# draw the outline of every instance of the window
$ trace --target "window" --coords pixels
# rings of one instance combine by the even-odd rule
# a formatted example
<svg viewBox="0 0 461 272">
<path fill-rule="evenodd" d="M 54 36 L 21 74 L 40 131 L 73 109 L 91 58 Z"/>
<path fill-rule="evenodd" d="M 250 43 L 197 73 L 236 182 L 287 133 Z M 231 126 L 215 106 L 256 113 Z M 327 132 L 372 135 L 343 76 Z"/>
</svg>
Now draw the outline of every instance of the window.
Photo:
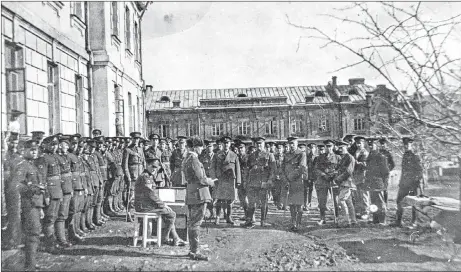
<svg viewBox="0 0 461 272">
<path fill-rule="evenodd" d="M 357 131 L 361 130 L 365 130 L 365 122 L 364 118 L 356 118 L 352 121 L 354 121 L 354 130 Z"/>
<path fill-rule="evenodd" d="M 128 94 L 128 112 L 129 110 L 128 118 L 129 122 L 128 127 L 129 125 L 129 131 L 131 132 L 135 131 L 135 105 L 133 105 L 132 96 L 132 95 L 129 91 Z"/>
<path fill-rule="evenodd" d="M 60 113 L 61 127 L 60 132 L 67 134 L 74 134 L 78 132 L 78 128 L 80 121 L 78 118 L 79 117 L 78 108 L 79 103 L 78 100 L 80 96 L 82 86 L 81 77 L 77 75 L 74 75 L 75 81 L 74 90 L 69 89 L 65 88 L 62 88 L 60 94 L 60 102 L 61 108 L 59 109 Z"/>
<path fill-rule="evenodd" d="M 6 101 L 7 111 L 16 110 L 26 112 L 25 80 L 25 69 L 21 66 L 23 66 L 23 52 L 22 48 L 12 45 L 8 43 L 5 43 L 5 50 L 4 57 L 5 61 L 6 91 Z M 26 114 L 19 116 L 18 121 L 20 125 L 20 134 L 26 134 Z"/>
<path fill-rule="evenodd" d="M 190 124 L 190 123 L 186 125 L 186 136 L 189 137 L 195 136 L 198 135 L 198 128 L 197 124 Z"/>
<path fill-rule="evenodd" d="M 142 119 L 141 113 L 141 109 L 140 100 L 138 96 L 136 97 L 137 101 L 137 109 L 136 114 L 138 123 L 137 124 L 137 128 L 138 130 L 142 130 L 142 126 L 141 122 L 143 118 Z"/>
<path fill-rule="evenodd" d="M 276 135 L 278 134 L 277 127 L 277 121 L 269 121 L 265 122 L 265 134 L 268 135 Z"/>
<path fill-rule="evenodd" d="M 318 130 L 321 132 L 325 132 L 330 131 L 330 123 L 326 116 L 324 115 L 323 115 L 319 118 L 318 123 Z"/>
<path fill-rule="evenodd" d="M 85 10 L 84 8 L 85 2 L 81 1 L 76 1 L 78 2 L 73 2 L 72 9 L 72 14 L 79 18 L 82 22 L 85 22 Z"/>
<path fill-rule="evenodd" d="M 296 119 L 291 122 L 291 133 L 293 134 L 297 134 L 302 132 L 302 123 L 300 119 Z"/>
<path fill-rule="evenodd" d="M 139 36 L 138 23 L 136 22 L 134 22 L 134 40 L 135 60 L 139 61 L 140 56 L 139 47 Z"/>
<path fill-rule="evenodd" d="M 222 123 L 213 123 L 212 126 L 212 136 L 219 136 L 223 134 L 224 130 L 224 124 Z"/>
<path fill-rule="evenodd" d="M 115 100 L 115 120 L 116 132 L 116 136 L 123 136 L 125 135 L 124 128 L 124 101 L 121 90 L 120 86 L 116 85 L 113 87 L 115 88 L 114 92 Z"/>
<path fill-rule="evenodd" d="M 170 137 L 170 125 L 168 124 L 161 124 L 159 127 L 159 134 L 161 138 L 165 138 Z"/>
<path fill-rule="evenodd" d="M 116 2 L 111 2 L 111 19 L 112 35 L 117 36 L 119 36 L 119 16 L 118 3 Z"/>
<path fill-rule="evenodd" d="M 131 18 L 130 11 L 128 7 L 126 7 L 125 12 L 125 38 L 126 48 L 127 50 L 131 50 Z"/>
<path fill-rule="evenodd" d="M 85 88 L 83 90 L 83 126 L 81 130 L 81 134 L 85 136 L 89 136 L 90 135 L 91 125 L 91 94 L 89 89 Z M 86 77 L 85 80 L 87 80 Z"/>
<path fill-rule="evenodd" d="M 242 135 L 246 135 L 250 134 L 250 122 L 244 121 L 242 122 L 240 122 L 238 128 L 238 134 Z"/>
</svg>

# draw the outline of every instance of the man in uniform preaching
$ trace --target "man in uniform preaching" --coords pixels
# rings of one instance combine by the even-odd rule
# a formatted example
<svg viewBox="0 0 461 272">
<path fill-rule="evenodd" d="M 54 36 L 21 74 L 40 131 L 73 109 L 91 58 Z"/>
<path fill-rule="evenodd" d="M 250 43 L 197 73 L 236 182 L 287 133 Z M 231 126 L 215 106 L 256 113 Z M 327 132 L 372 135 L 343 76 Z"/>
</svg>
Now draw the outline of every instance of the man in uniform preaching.
<svg viewBox="0 0 461 272">
<path fill-rule="evenodd" d="M 303 180 L 307 175 L 307 157 L 305 152 L 298 149 L 298 141 L 296 137 L 287 137 L 289 150 L 285 155 L 282 165 L 286 187 L 288 187 L 288 198 L 287 202 L 290 207 L 292 227 L 291 228 L 292 231 L 297 231 L 301 223 L 302 215 L 303 211 L 302 206 L 304 203 L 304 187 Z"/>
<path fill-rule="evenodd" d="M 189 212 L 188 225 L 188 231 L 190 243 L 190 248 L 189 257 L 194 260 L 202 260 L 206 261 L 210 260 L 207 256 L 203 255 L 198 252 L 199 244 L 199 240 L 200 226 L 205 215 L 206 208 L 206 204 L 212 201 L 208 186 L 213 187 L 215 179 L 211 179 L 206 176 L 204 168 L 198 157 L 201 153 L 203 148 L 203 142 L 199 137 L 194 137 L 187 140 L 187 145 L 189 149 L 182 165 L 182 170 L 187 181 L 186 198 L 186 205 L 188 205 Z"/>
<path fill-rule="evenodd" d="M 230 137 L 225 136 L 221 140 L 224 146 L 223 150 L 217 152 L 213 159 L 210 171 L 211 177 L 214 179 L 218 179 L 215 190 L 215 198 L 217 199 L 216 208 L 216 219 L 215 223 L 219 225 L 221 207 L 223 208 L 225 216 L 226 222 L 230 224 L 234 224 L 232 217 L 232 204 L 237 198 L 237 188 L 241 183 L 241 173 L 238 155 L 233 152 L 230 149 L 232 141 Z"/>
</svg>

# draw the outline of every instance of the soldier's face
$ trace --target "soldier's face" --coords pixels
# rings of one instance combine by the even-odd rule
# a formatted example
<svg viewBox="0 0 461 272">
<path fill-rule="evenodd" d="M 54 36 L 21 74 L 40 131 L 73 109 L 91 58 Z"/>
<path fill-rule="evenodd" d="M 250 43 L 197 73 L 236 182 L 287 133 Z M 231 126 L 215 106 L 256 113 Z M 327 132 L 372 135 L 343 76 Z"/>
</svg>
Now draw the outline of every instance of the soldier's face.
<svg viewBox="0 0 461 272">
<path fill-rule="evenodd" d="M 161 149 L 165 149 L 166 147 L 166 143 L 162 142 L 161 144 L 160 142 L 160 147 Z"/>
<path fill-rule="evenodd" d="M 242 155 L 244 155 L 246 151 L 245 146 L 243 145 L 239 147 L 239 153 Z"/>
<path fill-rule="evenodd" d="M 63 151 L 64 153 L 68 151 L 69 147 L 69 145 L 65 142 L 61 142 L 59 145 L 59 147 L 62 153 Z"/>
<path fill-rule="evenodd" d="M 299 147 L 300 150 L 304 152 L 306 151 L 306 147 L 302 146 L 303 147 Z"/>
<path fill-rule="evenodd" d="M 327 146 L 326 144 L 326 149 L 327 153 L 332 153 L 333 151 L 334 146 L 332 144 L 328 144 Z"/>
<path fill-rule="evenodd" d="M 381 149 L 387 149 L 387 147 L 388 147 L 386 142 L 382 142 L 380 145 Z"/>
<path fill-rule="evenodd" d="M 178 142 L 178 145 L 180 149 L 185 149 L 186 145 L 186 142 L 185 141 L 182 141 Z"/>
<path fill-rule="evenodd" d="M 55 152 L 57 151 L 58 147 L 58 143 L 56 142 L 52 142 L 47 145 L 47 150 L 54 153 Z"/>
<path fill-rule="evenodd" d="M 291 151 L 295 151 L 297 149 L 298 143 L 295 139 L 294 141 L 290 141 L 289 144 L 289 146 Z"/>
<path fill-rule="evenodd" d="M 210 154 L 213 150 L 213 144 L 212 146 L 211 144 L 207 146 L 207 149 Z"/>
<path fill-rule="evenodd" d="M 373 142 L 370 147 L 372 150 L 377 150 L 378 148 L 378 144 L 375 142 Z"/>
<path fill-rule="evenodd" d="M 139 143 L 139 138 L 133 138 L 132 140 L 132 144 L 138 145 Z"/>
<path fill-rule="evenodd" d="M 261 141 L 262 142 L 257 142 L 257 145 L 256 146 L 258 150 L 263 150 L 265 146 L 266 147 L 269 145 L 265 145 L 265 143 Z"/>
<path fill-rule="evenodd" d="M 154 146 L 158 146 L 159 142 L 159 139 L 153 139 L 152 142 L 153 147 Z"/>
<path fill-rule="evenodd" d="M 14 151 L 12 152 L 17 152 L 17 150 L 19 142 L 20 141 L 16 140 L 14 141 L 10 141 L 8 144 L 8 149 Z"/>
<path fill-rule="evenodd" d="M 218 150 L 223 150 L 223 145 L 224 144 L 220 143 L 216 146 L 218 146 Z"/>
<path fill-rule="evenodd" d="M 359 149 L 361 149 L 365 146 L 364 145 L 363 141 L 358 141 L 357 140 L 356 145 Z"/>
<path fill-rule="evenodd" d="M 38 156 L 38 148 L 27 148 L 25 149 L 24 150 L 24 155 L 22 155 L 26 158 L 31 159 L 36 159 Z"/>
<path fill-rule="evenodd" d="M 284 152 L 284 147 L 280 145 L 277 147 L 278 154 L 279 153 L 280 154 Z"/>
<path fill-rule="evenodd" d="M 340 147 L 341 154 L 346 154 L 347 153 L 348 145 L 344 145 Z"/>
<path fill-rule="evenodd" d="M 407 151 L 411 151 L 413 148 L 413 144 L 409 142 L 404 144 L 404 149 Z"/>
</svg>

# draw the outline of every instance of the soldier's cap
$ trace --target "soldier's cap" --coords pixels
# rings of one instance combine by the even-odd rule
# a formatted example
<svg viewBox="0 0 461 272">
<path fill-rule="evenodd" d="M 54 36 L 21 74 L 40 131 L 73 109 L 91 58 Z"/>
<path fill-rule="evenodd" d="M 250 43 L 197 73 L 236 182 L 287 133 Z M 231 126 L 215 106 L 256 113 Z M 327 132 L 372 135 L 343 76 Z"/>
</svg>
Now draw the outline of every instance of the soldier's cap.
<svg viewBox="0 0 461 272">
<path fill-rule="evenodd" d="M 114 142 L 114 139 L 110 137 L 107 137 L 105 140 L 106 143 L 110 143 L 109 144 Z"/>
<path fill-rule="evenodd" d="M 158 161 L 159 161 L 161 160 L 157 157 L 146 157 L 145 159 L 147 164 L 150 164 L 157 160 Z"/>
<path fill-rule="evenodd" d="M 336 145 L 339 147 L 342 146 L 346 146 L 350 144 L 344 141 L 336 141 Z"/>
<path fill-rule="evenodd" d="M 22 114 L 24 114 L 24 112 L 18 110 L 12 109 L 8 114 L 15 117 L 20 116 Z"/>
<path fill-rule="evenodd" d="M 251 144 L 248 148 L 249 152 L 250 151 L 255 149 L 255 146 L 252 145 Z"/>
<path fill-rule="evenodd" d="M 269 146 L 273 146 L 276 144 L 274 142 L 270 141 L 265 143 L 268 144 Z"/>
<path fill-rule="evenodd" d="M 306 145 L 310 148 L 314 148 L 312 147 L 318 146 L 314 143 L 310 143 Z"/>
<path fill-rule="evenodd" d="M 82 135 L 78 133 L 72 135 L 79 138 L 83 137 L 82 136 Z"/>
<path fill-rule="evenodd" d="M 299 139 L 297 137 L 291 136 L 287 138 L 287 141 L 289 142 Z"/>
<path fill-rule="evenodd" d="M 177 139 L 178 142 L 182 143 L 186 142 L 187 138 L 188 137 L 183 136 L 179 136 L 177 137 L 178 141 Z"/>
<path fill-rule="evenodd" d="M 190 148 L 203 146 L 204 144 L 204 142 L 201 138 L 197 137 L 192 137 L 188 139 L 187 140 L 187 146 Z"/>
<path fill-rule="evenodd" d="M 29 148 L 33 150 L 37 150 L 39 148 L 39 144 L 37 140 L 29 140 L 24 143 L 24 148 Z"/>
<path fill-rule="evenodd" d="M 354 134 L 349 134 L 345 135 L 342 139 L 342 141 L 352 141 L 356 135 Z"/>
<path fill-rule="evenodd" d="M 245 147 L 245 143 L 241 142 L 240 142 L 237 144 L 236 145 L 238 148 Z"/>
<path fill-rule="evenodd" d="M 130 135 L 130 137 L 135 138 L 140 138 L 141 137 L 141 133 L 139 132 L 131 132 Z"/>
<path fill-rule="evenodd" d="M 95 140 L 91 139 L 86 142 L 89 147 L 91 147 L 96 148 L 97 146 L 97 144 Z"/>
<path fill-rule="evenodd" d="M 409 143 L 415 142 L 413 141 L 415 140 L 411 137 L 403 137 L 402 140 L 404 144 Z"/>
<path fill-rule="evenodd" d="M 354 139 L 355 143 L 356 142 L 364 141 L 365 139 L 365 137 L 361 136 L 355 136 Z"/>
<path fill-rule="evenodd" d="M 240 139 L 237 138 L 233 140 L 234 144 L 238 144 L 242 142 Z"/>
<path fill-rule="evenodd" d="M 162 138 L 160 140 L 159 138 L 159 143 L 165 143 L 168 141 L 166 139 Z"/>
<path fill-rule="evenodd" d="M 388 138 L 383 136 L 383 137 L 380 138 L 379 141 L 380 144 L 387 143 L 388 142 Z"/>
<path fill-rule="evenodd" d="M 59 143 L 61 143 L 66 142 L 64 143 L 70 144 L 70 136 L 68 135 L 62 135 L 59 139 Z"/>
<path fill-rule="evenodd" d="M 42 139 L 45 134 L 45 132 L 41 131 L 33 131 L 31 132 L 32 136 L 32 137 L 37 138 L 38 138 Z"/>
<path fill-rule="evenodd" d="M 79 142 L 80 138 L 75 135 L 70 136 L 70 140 L 69 138 L 70 143 L 74 144 Z"/>
<path fill-rule="evenodd" d="M 221 138 L 221 142 L 225 143 L 232 142 L 232 140 L 229 136 L 225 136 Z"/>
<path fill-rule="evenodd" d="M 166 137 L 165 139 L 168 143 L 172 141 L 172 139 L 170 137 Z"/>
<path fill-rule="evenodd" d="M 255 143 L 265 142 L 265 138 L 263 137 L 255 137 L 254 140 Z"/>
<path fill-rule="evenodd" d="M 159 135 L 154 133 L 155 134 L 150 134 L 149 136 L 149 140 L 157 139 L 160 140 L 160 136 Z"/>
<path fill-rule="evenodd" d="M 324 149 L 325 147 L 326 146 L 322 144 L 318 144 L 320 145 L 317 145 L 318 149 Z"/>
<path fill-rule="evenodd" d="M 208 140 L 204 140 L 205 147 L 206 146 L 208 146 L 213 145 L 213 141 Z"/>
<path fill-rule="evenodd" d="M 334 145 L 334 141 L 330 139 L 326 139 L 328 140 L 324 140 L 323 142 L 325 146 L 332 145 Z"/>
<path fill-rule="evenodd" d="M 93 136 L 102 135 L 102 131 L 99 129 L 94 129 L 93 128 L 92 133 Z"/>
<path fill-rule="evenodd" d="M 301 143 L 297 145 L 300 147 L 306 147 L 306 144 L 305 143 Z"/>
<path fill-rule="evenodd" d="M 43 139 L 43 144 L 51 144 L 49 143 L 58 144 L 59 142 L 59 141 L 57 136 L 49 136 Z"/>
<path fill-rule="evenodd" d="M 276 145 L 277 147 L 282 146 L 284 146 L 284 142 L 277 142 Z"/>
<path fill-rule="evenodd" d="M 59 138 L 63 136 L 65 134 L 61 133 L 57 133 L 53 136 L 55 136 Z"/>
</svg>

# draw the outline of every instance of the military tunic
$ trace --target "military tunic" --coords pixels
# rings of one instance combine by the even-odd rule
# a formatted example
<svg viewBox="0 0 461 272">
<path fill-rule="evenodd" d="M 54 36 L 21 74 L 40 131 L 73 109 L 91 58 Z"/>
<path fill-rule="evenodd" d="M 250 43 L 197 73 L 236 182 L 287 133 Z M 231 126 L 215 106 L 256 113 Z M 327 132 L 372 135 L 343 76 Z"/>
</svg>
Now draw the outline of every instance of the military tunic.
<svg viewBox="0 0 461 272">
<path fill-rule="evenodd" d="M 369 193 L 366 187 L 365 180 L 365 175 L 367 167 L 366 162 L 369 152 L 365 149 L 357 150 L 354 157 L 355 157 L 356 162 L 354 170 L 353 178 L 355 183 L 357 187 L 354 198 L 355 202 L 354 203 L 357 214 L 364 215 L 368 213 L 369 207 Z"/>
<path fill-rule="evenodd" d="M 63 198 L 60 204 L 58 215 L 57 222 L 63 222 L 68 219 L 69 212 L 69 208 L 73 192 L 73 185 L 72 180 L 71 165 L 68 159 L 67 154 L 56 154 L 61 168 L 61 186 L 63 193 Z"/>
<path fill-rule="evenodd" d="M 143 150 L 137 146 L 131 145 L 125 149 L 123 157 L 123 163 L 124 173 L 127 178 L 127 180 L 131 183 L 130 186 L 134 186 L 134 184 L 137 179 L 144 170 L 145 166 L 145 163 Z"/>
<path fill-rule="evenodd" d="M 218 151 L 213 158 L 213 159 L 210 171 L 211 177 L 218 179 L 215 189 L 215 198 L 220 200 L 224 200 L 235 201 L 237 198 L 237 192 L 236 188 L 241 182 L 241 175 L 239 159 L 237 155 L 233 152 L 229 150 L 230 151 Z"/>
<path fill-rule="evenodd" d="M 273 154 L 264 150 L 258 150 L 253 153 L 249 155 L 248 162 L 248 178 L 246 181 L 245 187 L 247 191 L 249 202 L 250 207 L 255 208 L 258 203 L 265 205 L 267 205 L 268 195 L 268 190 L 272 186 L 275 175 L 276 168 L 276 164 L 275 159 Z"/>
<path fill-rule="evenodd" d="M 340 156 L 333 153 L 325 153 L 318 156 L 315 165 L 315 175 L 316 179 L 315 184 L 319 205 L 320 213 L 320 217 L 324 220 L 325 216 L 328 193 L 332 185 L 332 181 L 334 177 L 336 168 L 341 159 Z M 336 197 L 339 193 L 338 190 L 333 190 L 333 201 L 337 201 Z M 338 205 L 333 205 L 336 207 Z"/>
<path fill-rule="evenodd" d="M 286 153 L 275 153 L 274 157 L 276 164 L 273 192 L 274 199 L 274 203 L 279 207 L 286 202 L 286 195 L 288 191 L 289 190 L 285 187 L 284 178 L 283 167 L 283 162 L 285 154 Z"/>
<path fill-rule="evenodd" d="M 356 187 L 353 181 L 353 173 L 355 165 L 355 158 L 349 153 L 341 155 L 341 159 L 337 167 L 337 174 L 334 179 L 334 181 L 339 187 L 339 191 L 338 200 L 341 206 L 341 212 L 339 218 L 339 224 L 345 224 L 356 223 L 356 217 L 355 210 L 352 199 L 351 190 Z"/>
<path fill-rule="evenodd" d="M 79 216 L 84 207 L 84 189 L 81 175 L 83 172 L 83 167 L 78 155 L 69 152 L 66 156 L 71 168 L 72 178 L 72 187 L 74 192 L 70 202 L 69 211 L 69 216 L 72 217 L 76 214 Z"/>
<path fill-rule="evenodd" d="M 367 161 L 367 168 L 365 180 L 365 184 L 370 192 L 370 202 L 378 207 L 378 211 L 373 214 L 373 223 L 385 223 L 386 208 L 386 204 L 384 196 L 384 192 L 387 188 L 387 182 L 389 175 L 389 169 L 387 163 L 387 159 L 385 155 L 376 150 L 372 150 L 369 154 Z"/>
<path fill-rule="evenodd" d="M 172 153 L 172 154 L 170 158 L 170 166 L 172 174 L 171 175 L 171 180 L 173 187 L 179 187 L 184 186 L 186 185 L 185 178 L 181 170 L 182 162 L 184 158 L 185 158 L 187 153 L 186 149 L 183 150 L 179 149 L 175 149 Z"/>
<path fill-rule="evenodd" d="M 288 203 L 290 205 L 303 205 L 304 199 L 303 190 L 304 186 L 303 183 L 303 179 L 307 174 L 307 162 L 306 153 L 298 149 L 297 150 L 288 152 L 284 155 L 284 159 L 282 164 L 283 174 L 284 181 L 289 184 Z"/>
</svg>

